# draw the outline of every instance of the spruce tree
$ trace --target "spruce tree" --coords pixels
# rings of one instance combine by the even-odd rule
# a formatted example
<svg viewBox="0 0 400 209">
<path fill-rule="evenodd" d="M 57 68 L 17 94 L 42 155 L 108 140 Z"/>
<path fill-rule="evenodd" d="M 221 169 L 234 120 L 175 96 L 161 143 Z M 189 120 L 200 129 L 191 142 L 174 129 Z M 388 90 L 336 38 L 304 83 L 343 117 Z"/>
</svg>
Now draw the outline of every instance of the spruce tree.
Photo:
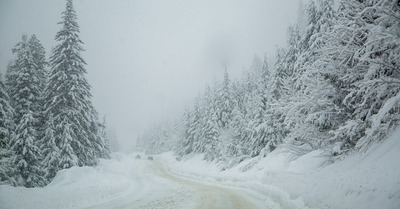
<svg viewBox="0 0 400 209">
<path fill-rule="evenodd" d="M 48 137 L 44 137 L 43 142 L 48 144 L 43 146 L 48 147 L 45 164 L 49 165 L 54 160 L 59 157 L 58 169 L 68 168 L 76 165 L 79 166 L 96 165 L 105 148 L 104 144 L 104 140 L 100 133 L 99 123 L 97 113 L 92 104 L 91 99 L 90 86 L 85 76 L 86 75 L 85 62 L 81 55 L 84 50 L 82 46 L 83 42 L 79 39 L 79 27 L 77 21 L 77 16 L 73 6 L 72 0 L 66 0 L 66 9 L 62 14 L 62 29 L 56 34 L 55 39 L 59 43 L 53 50 L 50 59 L 50 64 L 51 70 L 49 74 L 49 79 L 45 91 L 45 113 L 47 119 L 53 118 L 53 124 L 48 124 L 47 131 L 52 133 L 55 141 L 44 140 Z M 60 151 L 60 155 L 56 156 L 52 155 L 58 150 Z"/>
<path fill-rule="evenodd" d="M 399 69 L 400 65 L 399 58 L 400 58 L 399 51 L 400 46 L 399 42 L 400 34 L 399 36 L 400 27 L 399 23 L 400 15 L 400 10 L 395 1 L 390 0 L 377 1 L 355 2 L 353 1 L 343 2 L 343 8 L 351 8 L 352 5 L 358 5 L 358 9 L 355 17 L 351 14 L 355 11 L 343 10 L 348 23 L 353 23 L 350 31 L 355 38 L 348 43 L 355 46 L 353 51 L 354 67 L 345 72 L 345 76 L 349 78 L 353 78 L 353 86 L 343 102 L 350 109 L 354 110 L 352 114 L 355 125 L 353 129 L 358 137 L 351 139 L 351 145 L 357 148 L 362 149 L 368 148 L 371 144 L 386 137 L 387 133 L 398 125 L 399 117 L 400 86 L 399 84 L 400 74 Z"/>
<path fill-rule="evenodd" d="M 14 108 L 16 113 L 14 119 L 16 124 L 15 135 L 10 142 L 11 148 L 14 153 L 12 161 L 21 177 L 19 184 L 28 187 L 42 186 L 43 184 L 42 172 L 40 168 L 41 153 L 37 146 L 39 132 L 38 119 L 41 113 L 40 108 L 41 108 L 40 101 L 41 95 L 40 80 L 37 67 L 40 62 L 36 61 L 33 55 L 36 53 L 34 49 L 30 47 L 28 39 L 26 35 L 24 35 L 21 42 L 17 44 L 13 51 L 17 56 L 15 61 L 10 67 L 8 79 L 16 79 L 8 82 L 12 93 L 11 99 L 11 103 Z"/>
<path fill-rule="evenodd" d="M 33 34 L 28 41 L 28 45 L 32 53 L 33 61 L 35 63 L 36 67 L 35 71 L 37 75 L 38 80 L 36 82 L 41 93 L 44 89 L 46 84 L 47 76 L 47 72 L 45 68 L 46 68 L 47 64 L 45 54 L 45 50 L 39 39 L 38 40 L 35 34 Z"/>
<path fill-rule="evenodd" d="M 42 139 L 43 142 L 40 147 L 43 153 L 44 158 L 43 161 L 43 165 L 45 168 L 45 177 L 48 181 L 55 177 L 56 173 L 59 169 L 58 170 L 59 167 L 60 151 L 55 141 L 54 134 L 54 119 L 52 114 L 50 114 L 49 117 L 44 125 L 45 129 L 44 131 L 44 135 Z"/>
<path fill-rule="evenodd" d="M 14 178 L 16 172 L 15 167 L 11 162 L 11 157 L 14 155 L 10 147 L 10 142 L 13 136 L 14 136 L 13 131 L 15 125 L 13 119 L 14 111 L 9 102 L 10 99 L 7 93 L 4 85 L 0 77 L 0 184 L 7 184 L 16 185 L 16 182 Z"/>
<path fill-rule="evenodd" d="M 8 86 L 9 86 L 10 90 L 11 103 L 14 108 L 16 112 L 15 118 L 16 124 L 20 121 L 25 112 L 29 110 L 35 114 L 39 112 L 40 108 L 40 103 L 39 103 L 42 92 L 41 91 L 41 85 L 40 80 L 43 79 L 39 77 L 38 70 L 38 65 L 39 63 L 35 61 L 34 54 L 38 52 L 36 52 L 30 47 L 27 36 L 23 34 L 22 41 L 17 44 L 13 50 L 17 57 L 15 61 L 10 65 L 9 64 L 9 69 L 6 77 Z"/>
<path fill-rule="evenodd" d="M 231 82 L 226 68 L 225 67 L 224 76 L 224 80 L 222 86 L 222 87 L 219 91 L 219 102 L 218 106 L 219 110 L 217 114 L 218 120 L 218 122 L 221 128 L 223 128 L 227 127 L 231 119 L 232 115 L 231 116 L 232 108 L 231 87 Z"/>
<path fill-rule="evenodd" d="M 23 115 L 19 123 L 16 128 L 16 134 L 15 138 L 11 143 L 11 147 L 14 152 L 12 159 L 12 163 L 16 166 L 17 171 L 19 174 L 23 182 L 19 183 L 26 187 L 32 187 L 43 186 L 45 182 L 43 176 L 43 171 L 40 165 L 41 155 L 41 151 L 36 145 L 36 139 L 37 133 L 34 127 L 35 120 L 34 120 L 32 111 L 26 111 Z"/>
<path fill-rule="evenodd" d="M 31 51 L 33 60 L 35 64 L 35 75 L 36 79 L 35 84 L 38 90 L 38 98 L 36 98 L 35 105 L 36 106 L 34 111 L 35 117 L 37 121 L 36 125 L 36 129 L 40 137 L 43 133 L 43 127 L 45 120 L 43 112 L 44 100 L 44 91 L 46 84 L 47 80 L 48 72 L 46 71 L 47 63 L 45 55 L 45 50 L 41 42 L 37 39 L 36 35 L 33 34 L 28 41 L 28 45 Z"/>
</svg>

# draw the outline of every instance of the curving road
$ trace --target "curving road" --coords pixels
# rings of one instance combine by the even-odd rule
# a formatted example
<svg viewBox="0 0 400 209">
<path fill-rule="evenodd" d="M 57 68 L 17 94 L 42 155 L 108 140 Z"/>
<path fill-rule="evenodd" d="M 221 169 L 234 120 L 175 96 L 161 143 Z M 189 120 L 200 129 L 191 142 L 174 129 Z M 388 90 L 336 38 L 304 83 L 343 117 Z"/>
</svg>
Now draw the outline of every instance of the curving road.
<svg viewBox="0 0 400 209">
<path fill-rule="evenodd" d="M 194 180 L 190 180 L 185 178 L 174 175 L 167 171 L 165 167 L 159 162 L 155 162 L 155 166 L 160 177 L 165 178 L 173 182 L 178 183 L 186 187 L 192 188 L 198 196 L 195 208 L 199 209 L 254 209 L 259 208 L 253 203 L 256 201 L 260 201 L 242 191 L 237 188 L 232 188 L 219 185 L 212 185 L 208 183 L 199 182 Z"/>
<path fill-rule="evenodd" d="M 247 188 L 232 186 L 228 186 L 216 181 L 206 181 L 202 179 L 184 177 L 176 174 L 172 174 L 162 162 L 156 161 L 141 160 L 134 162 L 140 164 L 139 169 L 132 171 L 132 181 L 135 182 L 132 187 L 111 199 L 104 200 L 104 202 L 99 202 L 86 208 L 97 209 L 101 208 L 136 209 L 230 209 L 246 209 L 269 208 L 296 208 L 283 203 L 287 201 L 274 197 L 272 193 L 267 194 L 263 189 Z"/>
</svg>

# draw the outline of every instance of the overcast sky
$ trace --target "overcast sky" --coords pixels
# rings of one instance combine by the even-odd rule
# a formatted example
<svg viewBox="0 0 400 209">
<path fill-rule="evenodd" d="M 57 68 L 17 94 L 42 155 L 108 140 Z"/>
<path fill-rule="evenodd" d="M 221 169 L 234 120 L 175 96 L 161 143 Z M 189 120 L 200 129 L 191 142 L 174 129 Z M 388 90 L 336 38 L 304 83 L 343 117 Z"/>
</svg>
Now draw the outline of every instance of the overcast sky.
<svg viewBox="0 0 400 209">
<path fill-rule="evenodd" d="M 92 86 L 93 102 L 101 116 L 106 115 L 109 125 L 115 127 L 124 152 L 131 149 L 137 136 L 156 121 L 180 115 L 185 106 L 190 105 L 194 97 L 203 91 L 205 84 L 222 80 L 223 70 L 222 62 L 227 62 L 229 72 L 233 78 L 239 78 L 244 69 L 249 67 L 255 54 L 262 56 L 266 53 L 271 56 L 275 53 L 276 47 L 286 45 L 286 28 L 296 22 L 298 0 L 157 0 L 75 0 L 74 4 L 81 32 L 80 36 L 84 44 L 86 51 L 82 54 L 87 63 L 88 76 L 89 82 Z M 48 58 L 51 50 L 55 45 L 54 36 L 60 28 L 56 23 L 61 21 L 61 13 L 65 8 L 65 2 L 61 0 L 0 0 L 0 71 L 4 74 L 7 64 L 13 57 L 11 49 L 21 38 L 22 34 L 36 34 L 46 49 Z"/>
</svg>

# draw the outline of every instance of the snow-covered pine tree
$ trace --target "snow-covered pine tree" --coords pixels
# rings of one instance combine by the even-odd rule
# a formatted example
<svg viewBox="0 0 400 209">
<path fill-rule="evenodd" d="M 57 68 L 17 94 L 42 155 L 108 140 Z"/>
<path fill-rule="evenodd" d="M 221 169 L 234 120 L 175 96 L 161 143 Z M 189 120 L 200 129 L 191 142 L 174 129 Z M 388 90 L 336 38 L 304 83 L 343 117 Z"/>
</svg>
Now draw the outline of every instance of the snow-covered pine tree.
<svg viewBox="0 0 400 209">
<path fill-rule="evenodd" d="M 43 128 L 45 121 L 43 112 L 44 100 L 44 91 L 47 81 L 48 72 L 46 70 L 47 63 L 45 55 L 45 50 L 41 42 L 37 39 L 36 35 L 33 34 L 28 41 L 29 47 L 32 53 L 33 61 L 35 64 L 35 75 L 37 79 L 36 84 L 38 88 L 39 94 L 38 98 L 36 98 L 36 105 L 34 114 L 37 121 L 35 129 L 38 131 L 39 137 L 44 133 Z"/>
<path fill-rule="evenodd" d="M 41 92 L 43 91 L 46 85 L 47 77 L 47 72 L 45 68 L 47 65 L 45 54 L 45 50 L 39 39 L 38 40 L 35 34 L 33 34 L 28 41 L 29 48 L 31 49 L 33 58 L 33 62 L 37 65 L 35 71 L 37 75 L 38 79 L 37 83 Z"/>
<path fill-rule="evenodd" d="M 56 174 L 59 169 L 60 151 L 55 141 L 54 132 L 55 127 L 54 126 L 54 119 L 52 114 L 50 114 L 49 117 L 44 125 L 45 129 L 44 131 L 44 135 L 42 139 L 43 143 L 41 143 L 41 148 L 44 158 L 42 163 L 44 167 L 46 180 L 49 181 L 54 178 Z"/>
<path fill-rule="evenodd" d="M 210 86 L 206 86 L 205 94 L 203 100 L 203 108 L 204 114 L 202 118 L 202 129 L 201 131 L 202 135 L 201 139 L 204 149 L 205 154 L 206 152 L 205 158 L 208 160 L 214 160 L 218 155 L 218 150 L 217 148 L 219 143 L 218 138 L 220 134 L 220 130 L 218 125 L 218 121 L 216 109 L 215 104 L 215 91 L 211 90 Z"/>
<path fill-rule="evenodd" d="M 247 99 L 246 106 L 247 112 L 248 124 L 246 124 L 248 130 L 251 130 L 251 135 L 247 142 L 250 144 L 251 154 L 253 156 L 259 155 L 260 151 L 264 149 L 269 140 L 267 136 L 267 123 L 269 118 L 266 117 L 266 112 L 269 108 L 270 102 L 270 96 L 268 88 L 270 80 L 270 74 L 266 55 L 264 58 L 264 62 L 262 62 L 260 58 L 256 57 L 254 58 L 252 66 L 250 69 L 250 73 L 252 74 L 251 79 L 247 82 L 252 83 L 248 93 L 250 97 Z"/>
<path fill-rule="evenodd" d="M 246 126 L 248 123 L 245 117 L 246 109 L 244 104 L 247 99 L 247 95 L 245 91 L 245 86 L 242 82 L 236 81 L 232 83 L 232 97 L 233 105 L 232 116 L 232 120 L 229 126 L 228 131 L 221 140 L 222 146 L 220 155 L 225 156 L 226 160 L 232 160 L 236 162 L 236 163 L 245 158 L 249 156 L 251 149 L 246 143 L 247 140 L 251 134 L 248 130 Z"/>
<path fill-rule="evenodd" d="M 241 111 L 239 106 L 234 106 L 234 108 L 232 112 L 233 117 L 230 126 L 230 135 L 228 135 L 229 138 L 227 139 L 223 145 L 225 149 L 220 149 L 224 151 L 224 153 L 220 153 L 227 156 L 227 158 L 237 158 L 235 157 L 243 158 L 248 157 L 251 150 L 250 146 L 246 143 L 247 139 L 251 134 L 248 130 L 246 126 L 247 122 L 242 111 Z"/>
<path fill-rule="evenodd" d="M 218 119 L 218 122 L 221 128 L 225 128 L 229 123 L 231 119 L 232 115 L 231 114 L 233 108 L 232 104 L 231 91 L 231 83 L 227 69 L 225 67 L 224 76 L 224 80 L 221 88 L 218 93 L 219 94 L 219 98 L 218 103 L 219 101 L 218 108 L 217 112 L 218 111 L 217 115 Z"/>
<path fill-rule="evenodd" d="M 10 68 L 8 79 L 16 79 L 8 82 L 10 89 L 13 94 L 11 97 L 11 103 L 14 108 L 16 113 L 14 119 L 16 125 L 15 136 L 10 143 L 11 143 L 11 148 L 15 155 L 12 160 L 22 178 L 19 182 L 19 184 L 28 187 L 42 186 L 44 184 L 42 176 L 42 172 L 40 169 L 41 153 L 37 146 L 39 142 L 38 140 L 39 128 L 38 119 L 41 114 L 41 98 L 42 92 L 40 87 L 41 83 L 40 73 L 38 73 L 38 64 L 42 63 L 36 60 L 33 55 L 39 53 L 41 53 L 30 47 L 29 42 L 26 35 L 23 35 L 21 43 L 20 41 L 12 51 L 18 56 Z"/>
<path fill-rule="evenodd" d="M 110 139 L 107 134 L 107 126 L 106 119 L 104 116 L 103 121 L 103 122 L 98 124 L 100 131 L 100 133 L 99 134 L 103 143 L 102 148 L 103 146 L 103 148 L 99 150 L 100 156 L 102 158 L 107 159 L 111 158 L 111 146 Z"/>
<path fill-rule="evenodd" d="M 22 41 L 17 44 L 13 49 L 13 53 L 17 55 L 15 62 L 9 65 L 9 69 L 6 77 L 8 86 L 10 90 L 11 103 L 14 108 L 16 113 L 15 118 L 16 124 L 20 121 L 25 112 L 29 110 L 32 111 L 35 120 L 37 120 L 37 117 L 40 113 L 41 108 L 40 101 L 41 96 L 42 92 L 41 88 L 43 84 L 40 82 L 43 78 L 40 76 L 40 70 L 38 70 L 38 64 L 43 64 L 34 59 L 34 54 L 38 53 L 31 48 L 29 44 L 27 36 L 23 34 Z M 35 125 L 36 128 L 36 122 Z"/>
<path fill-rule="evenodd" d="M 83 42 L 79 39 L 79 27 L 77 21 L 77 16 L 74 10 L 72 0 L 66 0 L 66 9 L 63 13 L 61 25 L 62 29 L 56 34 L 55 38 L 59 43 L 53 50 L 50 59 L 51 70 L 45 92 L 45 110 L 46 118 L 53 117 L 54 123 L 54 133 L 55 143 L 60 151 L 59 169 L 68 168 L 75 165 L 82 166 L 89 165 L 96 165 L 101 154 L 105 148 L 104 144 L 104 140 L 101 136 L 97 114 L 91 102 L 90 86 L 85 77 L 86 71 L 85 66 L 86 64 L 80 53 L 84 50 L 82 46 Z M 46 145 L 46 147 L 54 147 L 51 145 Z M 53 159 L 47 156 L 45 159 Z M 52 153 L 55 151 L 50 151 L 47 153 Z"/>
<path fill-rule="evenodd" d="M 301 40 L 301 54 L 297 61 L 296 68 L 296 72 L 293 76 L 294 85 L 292 98 L 293 102 L 293 106 L 289 107 L 291 114 L 289 120 L 295 121 L 296 125 L 292 130 L 291 137 L 300 141 L 310 145 L 312 149 L 317 149 L 324 145 L 330 137 L 329 132 L 337 127 L 341 116 L 341 110 L 334 102 L 336 92 L 332 85 L 324 78 L 323 68 L 315 63 L 324 56 L 321 52 L 326 47 L 327 43 L 324 35 L 331 33 L 336 16 L 333 10 L 333 1 L 322 0 L 315 3 L 312 1 L 309 3 L 307 11 L 308 17 L 308 26 L 306 31 Z"/>
<path fill-rule="evenodd" d="M 362 122 L 359 118 L 354 117 L 354 111 L 358 108 L 354 105 L 362 102 L 354 100 L 345 102 L 345 98 L 350 92 L 354 90 L 356 82 L 362 79 L 361 71 L 365 63 L 359 64 L 360 60 L 357 55 L 364 52 L 358 50 L 365 44 L 369 28 L 358 14 L 364 10 L 363 2 L 353 0 L 351 1 L 341 1 L 335 20 L 333 29 L 330 33 L 322 34 L 327 44 L 321 52 L 323 54 L 317 62 L 317 67 L 326 79 L 334 88 L 336 92 L 332 100 L 336 106 L 343 110 L 343 122 L 340 127 L 333 131 L 334 135 L 331 140 L 331 143 L 336 143 L 335 154 L 339 154 L 343 151 L 349 151 L 354 147 L 359 138 L 363 137 L 363 130 L 365 130 L 366 123 Z"/>
<path fill-rule="evenodd" d="M 204 123 L 204 111 L 202 103 L 204 103 L 203 102 L 200 96 L 196 99 L 195 103 L 194 108 L 189 121 L 190 127 L 189 125 L 188 134 L 188 141 L 192 145 L 188 146 L 191 147 L 193 153 L 204 153 L 204 144 L 202 139 L 203 135 L 202 131 L 204 126 L 203 121 Z"/>
<path fill-rule="evenodd" d="M 282 143 L 283 139 L 285 139 L 288 132 L 287 128 L 284 122 L 285 118 L 285 114 L 282 107 L 284 104 L 283 97 L 285 100 L 288 91 L 287 88 L 289 87 L 288 82 L 288 76 L 286 71 L 284 67 L 285 50 L 282 48 L 278 48 L 275 57 L 274 63 L 272 69 L 270 81 L 268 88 L 270 95 L 271 102 L 270 107 L 267 111 L 266 116 L 268 119 L 268 127 L 267 131 L 271 144 L 271 152 L 274 147 Z"/>
<path fill-rule="evenodd" d="M 193 144 L 192 142 L 194 141 L 193 132 L 194 131 L 193 124 L 193 114 L 190 109 L 186 109 L 183 114 L 182 120 L 184 121 L 183 124 L 184 133 L 182 138 L 181 139 L 178 144 L 179 148 L 178 149 L 178 155 L 181 156 L 186 155 L 192 152 L 193 152 Z"/>
<path fill-rule="evenodd" d="M 0 185 L 3 184 L 16 185 L 16 182 L 14 178 L 16 174 L 15 166 L 12 164 L 11 159 L 13 153 L 10 147 L 10 142 L 14 134 L 14 129 L 15 125 L 13 119 L 14 111 L 10 104 L 10 99 L 8 95 L 1 79 L 1 74 L 0 77 Z"/>
<path fill-rule="evenodd" d="M 12 106 L 12 99 L 13 99 L 12 95 L 16 95 L 16 88 L 17 74 L 16 67 L 13 61 L 10 61 L 7 66 L 7 69 L 5 75 L 5 81 L 4 86 L 5 84 L 5 89 L 10 98 L 10 103 Z"/>
<path fill-rule="evenodd" d="M 12 162 L 16 167 L 17 171 L 21 178 L 17 181 L 19 185 L 22 185 L 26 187 L 31 187 L 44 186 L 45 180 L 43 177 L 44 173 L 40 164 L 41 157 L 41 153 L 40 149 L 36 145 L 36 141 L 37 133 L 35 129 L 35 122 L 32 111 L 28 110 L 22 116 L 19 123 L 16 128 L 16 134 L 15 138 L 11 142 L 11 147 L 14 153 L 12 158 Z"/>
<path fill-rule="evenodd" d="M 297 25 L 293 25 L 288 28 L 287 35 L 287 40 L 288 38 L 287 44 L 288 49 L 284 51 L 286 52 L 283 59 L 283 66 L 284 74 L 288 76 L 292 76 L 296 70 L 296 66 L 297 60 L 300 55 L 301 51 L 300 40 L 301 38 Z"/>
<path fill-rule="evenodd" d="M 363 35 L 363 44 L 354 52 L 354 59 L 359 60 L 354 67 L 354 70 L 359 76 L 353 87 L 343 102 L 354 109 L 353 116 L 356 121 L 360 121 L 357 130 L 362 137 L 353 141 L 357 149 L 366 149 L 370 144 L 385 138 L 388 132 L 398 125 L 400 108 L 399 104 L 400 100 L 400 87 L 399 83 L 400 75 L 400 48 L 400 26 L 399 22 L 400 18 L 400 9 L 395 0 L 383 0 L 381 1 L 366 1 L 357 5 L 360 7 L 355 16 L 348 22 L 353 21 L 362 25 L 364 29 L 360 35 Z M 355 4 L 352 0 L 346 4 Z M 356 32 L 358 28 L 352 30 Z M 352 17 L 348 14 L 347 17 Z"/>
<path fill-rule="evenodd" d="M 284 58 L 286 51 L 282 48 L 278 48 L 276 52 L 275 57 L 274 64 L 272 68 L 270 86 L 268 87 L 271 94 L 271 97 L 275 102 L 279 100 L 284 92 L 284 87 L 285 89 L 284 83 L 284 79 L 288 77 L 284 68 Z"/>
<path fill-rule="evenodd" d="M 108 140 L 109 138 L 110 144 L 110 151 L 116 152 L 120 150 L 120 146 L 118 140 L 117 132 L 115 126 L 109 127 L 111 126 L 106 126 L 106 133 Z"/>
</svg>

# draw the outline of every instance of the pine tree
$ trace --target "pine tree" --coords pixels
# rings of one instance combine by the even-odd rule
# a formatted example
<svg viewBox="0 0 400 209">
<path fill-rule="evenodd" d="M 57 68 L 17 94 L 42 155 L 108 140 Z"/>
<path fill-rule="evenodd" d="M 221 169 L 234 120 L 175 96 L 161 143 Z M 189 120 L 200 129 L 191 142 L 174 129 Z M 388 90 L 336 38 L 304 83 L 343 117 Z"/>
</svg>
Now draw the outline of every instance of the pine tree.
<svg viewBox="0 0 400 209">
<path fill-rule="evenodd" d="M 308 26 L 304 34 L 295 45 L 299 45 L 299 54 L 296 61 L 293 75 L 289 77 L 289 88 L 284 102 L 285 116 L 285 122 L 290 129 L 289 139 L 290 143 L 301 145 L 307 144 L 310 150 L 319 148 L 328 142 L 330 130 L 336 129 L 342 118 L 342 110 L 336 105 L 334 96 L 336 92 L 333 86 L 327 81 L 323 72 L 324 67 L 317 62 L 325 56 L 321 52 L 324 50 L 327 44 L 326 34 L 331 33 L 336 18 L 332 8 L 332 1 L 319 1 L 318 4 L 312 0 L 307 7 L 308 21 Z"/>
<path fill-rule="evenodd" d="M 399 51 L 400 26 L 399 21 L 400 17 L 399 12 L 400 10 L 395 1 L 387 0 L 381 1 L 369 1 L 357 4 L 360 8 L 357 13 L 354 19 L 349 18 L 348 22 L 355 21 L 361 24 L 362 31 L 358 28 L 352 28 L 353 33 L 357 32 L 363 42 L 354 52 L 355 66 L 349 73 L 346 73 L 348 77 L 355 75 L 359 77 L 353 82 L 354 86 L 344 100 L 344 103 L 354 110 L 353 115 L 354 119 L 359 122 L 357 128 L 358 135 L 362 136 L 352 141 L 356 148 L 363 149 L 367 148 L 371 144 L 385 137 L 389 131 L 396 127 L 400 118 L 398 117 L 400 96 L 400 86 L 398 82 L 400 75 L 399 69 L 400 65 L 399 58 L 400 58 Z M 346 4 L 351 5 L 352 0 Z M 348 15 L 345 17 L 352 17 Z"/>
<path fill-rule="evenodd" d="M 83 42 L 79 39 L 79 27 L 77 21 L 77 15 L 73 8 L 73 4 L 72 0 L 66 0 L 66 9 L 63 13 L 61 25 L 62 29 L 57 33 L 55 38 L 59 43 L 53 50 L 50 59 L 51 70 L 45 92 L 45 110 L 46 118 L 53 117 L 53 134 L 56 147 L 51 144 L 43 145 L 49 148 L 58 148 L 60 152 L 58 169 L 68 168 L 74 166 L 96 165 L 104 150 L 104 140 L 101 136 L 97 114 L 91 102 L 90 86 L 85 77 L 86 71 L 85 67 L 86 63 L 81 56 L 81 52 L 84 50 L 82 46 Z M 48 155 L 55 152 L 57 150 L 49 150 Z M 52 159 L 54 158 L 45 155 L 45 159 Z M 42 141 L 45 143 L 53 143 L 50 141 Z M 50 164 L 48 160 L 45 164 Z"/>
<path fill-rule="evenodd" d="M 97 151 L 100 153 L 100 157 L 106 159 L 110 159 L 111 157 L 111 144 L 110 139 L 107 134 L 107 128 L 106 130 L 107 125 L 105 117 L 103 118 L 103 122 L 98 125 L 100 130 L 99 133 L 100 140 L 102 141 L 102 146 L 100 146 L 101 149 Z"/>
<path fill-rule="evenodd" d="M 222 86 L 222 87 L 219 91 L 219 93 L 220 97 L 218 106 L 219 110 L 217 114 L 218 120 L 218 122 L 221 128 L 225 128 L 229 123 L 231 119 L 232 115 L 231 116 L 232 108 L 231 87 L 231 83 L 227 69 L 225 69 L 224 74 L 224 80 Z"/>
<path fill-rule="evenodd" d="M 274 101 L 278 101 L 284 93 L 284 87 L 285 87 L 284 83 L 284 79 L 288 76 L 285 71 L 284 66 L 284 60 L 285 52 L 283 48 L 278 48 L 275 57 L 275 59 L 273 67 L 271 74 L 271 80 L 269 88 L 271 95 L 271 96 Z"/>
<path fill-rule="evenodd" d="M 50 115 L 44 126 L 46 128 L 44 131 L 44 135 L 42 139 L 43 142 L 40 147 L 45 157 L 43 160 L 43 165 L 45 169 L 45 178 L 49 181 L 54 178 L 59 167 L 60 151 L 55 141 L 54 134 L 54 120 L 52 114 L 50 114 Z"/>
<path fill-rule="evenodd" d="M 36 53 L 29 45 L 28 40 L 26 35 L 24 35 L 21 42 L 18 43 L 12 51 L 18 56 L 11 67 L 10 65 L 9 72 L 7 77 L 7 82 L 10 89 L 11 97 L 11 103 L 14 108 L 16 113 L 15 118 L 16 124 L 20 121 L 25 112 L 29 110 L 33 112 L 36 121 L 37 112 L 39 114 L 41 108 L 40 103 L 40 99 L 42 92 L 40 88 L 40 82 L 41 78 L 37 75 L 39 75 L 38 64 L 34 58 L 33 54 Z"/>
<path fill-rule="evenodd" d="M 47 63 L 45 55 L 45 50 L 43 46 L 37 38 L 36 35 L 32 35 L 28 41 L 28 45 L 32 53 L 33 62 L 35 63 L 35 75 L 37 80 L 35 84 L 38 88 L 39 95 L 35 102 L 36 103 L 35 112 L 34 110 L 35 118 L 37 121 L 36 126 L 37 124 L 36 130 L 40 133 L 38 133 L 41 137 L 43 133 L 42 129 L 45 122 L 43 111 L 44 101 L 44 91 L 47 81 L 48 72 L 46 70 Z"/>
<path fill-rule="evenodd" d="M 10 142 L 14 136 L 13 130 L 15 125 L 13 119 L 14 111 L 10 104 L 10 99 L 7 93 L 4 85 L 0 77 L 0 184 L 5 184 L 16 185 L 16 182 L 14 178 L 16 175 L 16 171 L 14 166 L 11 161 L 11 157 L 14 155 L 10 147 Z"/>
<path fill-rule="evenodd" d="M 17 79 L 17 71 L 14 62 L 10 61 L 8 64 L 5 76 L 5 81 L 4 86 L 5 84 L 5 89 L 10 98 L 10 103 L 13 107 L 12 103 L 13 97 L 12 95 L 16 95 L 16 89 L 17 83 L 16 85 Z"/>
<path fill-rule="evenodd" d="M 35 71 L 37 75 L 38 81 L 37 79 L 37 84 L 40 92 L 43 92 L 46 85 L 47 77 L 47 72 L 45 68 L 46 68 L 47 64 L 45 54 L 45 50 L 39 39 L 38 40 L 35 34 L 33 34 L 28 41 L 28 45 L 32 53 L 33 61 L 35 63 L 36 67 Z"/>
<path fill-rule="evenodd" d="M 46 74 L 45 67 L 46 63 L 45 58 L 45 52 L 43 47 L 34 34 L 29 40 L 25 34 L 20 42 L 13 48 L 13 52 L 17 56 L 15 61 L 10 63 L 8 66 L 6 77 L 6 85 L 8 90 L 8 94 L 11 95 L 11 103 L 16 112 L 15 118 L 15 122 L 18 123 L 22 116 L 28 109 L 32 111 L 35 122 L 35 129 L 38 131 L 41 126 L 40 120 L 42 119 L 43 92 L 46 81 Z"/>
<path fill-rule="evenodd" d="M 18 174 L 21 176 L 20 183 L 21 184 L 26 187 L 33 187 L 42 186 L 45 184 L 45 180 L 43 177 L 43 171 L 40 165 L 41 155 L 41 151 L 36 145 L 35 141 L 37 136 L 37 132 L 34 128 L 35 124 L 32 111 L 25 112 L 16 128 L 16 134 L 15 139 L 11 141 L 11 147 L 15 155 L 12 158 L 12 162 L 16 167 Z"/>
<path fill-rule="evenodd" d="M 37 53 L 34 49 L 30 47 L 29 42 L 26 35 L 23 35 L 21 43 L 20 41 L 12 51 L 18 56 L 10 68 L 8 79 L 16 79 L 8 82 L 10 89 L 13 94 L 11 97 L 11 103 L 14 108 L 16 113 L 14 119 L 16 125 L 15 136 L 11 141 L 11 148 L 15 155 L 12 160 L 22 178 L 20 184 L 29 187 L 41 186 L 44 184 L 40 167 L 41 153 L 37 146 L 39 142 L 38 138 L 39 132 L 38 118 L 41 116 L 41 107 L 40 100 L 42 93 L 40 86 L 40 79 L 38 65 L 40 62 L 36 60 L 33 55 Z"/>
<path fill-rule="evenodd" d="M 351 103 L 358 104 L 362 102 L 360 100 L 346 101 L 345 98 L 351 91 L 355 89 L 355 83 L 362 79 L 362 75 L 360 73 L 365 63 L 360 64 L 360 60 L 357 56 L 361 47 L 365 44 L 367 35 L 369 30 L 364 21 L 360 21 L 358 14 L 364 9 L 363 3 L 358 1 L 341 1 L 338 12 L 334 21 L 334 29 L 329 33 L 324 34 L 322 38 L 326 40 L 327 44 L 324 50 L 321 50 L 322 54 L 316 66 L 321 72 L 327 81 L 334 87 L 335 91 L 332 101 L 338 107 L 343 110 L 342 124 L 333 131 L 334 135 L 330 141 L 340 148 L 334 148 L 340 151 L 348 151 L 354 148 L 357 140 L 363 136 L 362 130 L 364 130 L 366 123 L 362 122 L 359 118 L 354 117 L 354 112 L 357 108 Z"/>
<path fill-rule="evenodd" d="M 207 86 L 203 101 L 203 112 L 204 114 L 202 118 L 202 129 L 201 131 L 204 150 L 205 154 L 206 152 L 205 158 L 208 160 L 213 160 L 217 157 L 218 153 L 217 146 L 218 148 L 218 138 L 220 134 L 220 130 L 218 124 L 217 114 L 215 104 L 215 92 L 211 90 L 209 86 Z"/>
</svg>

